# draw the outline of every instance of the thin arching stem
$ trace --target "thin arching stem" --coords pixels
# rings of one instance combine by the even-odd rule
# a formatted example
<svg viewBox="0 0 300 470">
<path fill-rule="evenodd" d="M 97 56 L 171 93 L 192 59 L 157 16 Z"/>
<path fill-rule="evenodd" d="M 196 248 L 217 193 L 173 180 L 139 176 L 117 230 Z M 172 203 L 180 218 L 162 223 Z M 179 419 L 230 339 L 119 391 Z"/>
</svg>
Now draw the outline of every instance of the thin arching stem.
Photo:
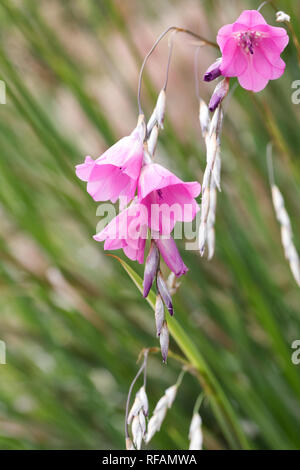
<svg viewBox="0 0 300 470">
<path fill-rule="evenodd" d="M 196 401 L 194 406 L 193 413 L 194 414 L 198 413 L 201 405 L 204 398 L 204 394 L 205 393 L 201 392 L 198 397 Z"/>
<path fill-rule="evenodd" d="M 173 31 L 173 32 L 169 41 L 169 52 L 167 65 L 166 72 L 166 76 L 163 88 L 164 91 L 166 91 L 167 85 L 168 84 L 169 72 L 171 61 L 174 44 L 174 35 L 175 35 L 177 31 Z"/>
<path fill-rule="evenodd" d="M 142 365 L 138 371 L 131 384 L 129 390 L 126 404 L 125 419 L 125 439 L 129 438 L 128 425 L 128 418 L 130 401 L 133 388 L 138 378 L 139 378 L 143 371 L 144 371 L 144 385 L 145 383 L 145 373 L 147 364 L 148 354 L 148 350 L 145 350 L 144 355 L 144 360 Z"/>
<path fill-rule="evenodd" d="M 184 376 L 187 370 L 186 368 L 183 368 L 180 373 L 176 382 L 176 386 L 179 387 L 181 384 Z"/>
<path fill-rule="evenodd" d="M 174 26 L 170 26 L 158 37 L 149 51 L 145 57 L 140 70 L 138 86 L 138 96 L 137 94 L 138 104 L 139 114 L 143 114 L 141 103 L 141 87 L 144 69 L 147 62 L 149 58 L 152 54 L 162 39 L 171 31 L 183 32 L 201 41 L 205 44 L 210 45 L 214 47 L 218 47 L 216 43 L 207 40 L 201 36 L 187 29 L 181 28 Z"/>
<path fill-rule="evenodd" d="M 267 0 L 263 2 L 257 9 L 258 12 L 267 4 L 271 2 L 268 0 Z"/>
<path fill-rule="evenodd" d="M 149 350 L 146 350 L 144 354 L 144 378 L 143 382 L 144 388 L 146 388 L 147 374 L 147 366 L 146 368 L 147 363 Z"/>
</svg>

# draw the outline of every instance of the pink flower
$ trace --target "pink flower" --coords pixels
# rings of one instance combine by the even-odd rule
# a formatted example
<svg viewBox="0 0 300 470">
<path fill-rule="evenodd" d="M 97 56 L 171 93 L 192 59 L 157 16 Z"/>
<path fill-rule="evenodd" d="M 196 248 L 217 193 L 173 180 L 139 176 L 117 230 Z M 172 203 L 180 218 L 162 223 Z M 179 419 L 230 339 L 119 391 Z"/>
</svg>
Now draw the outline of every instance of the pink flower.
<svg viewBox="0 0 300 470">
<path fill-rule="evenodd" d="M 222 53 L 222 62 L 220 68 L 221 74 L 226 77 L 237 77 L 240 84 L 243 88 L 257 92 L 262 90 L 267 84 L 269 80 L 273 80 L 279 78 L 284 72 L 285 64 L 280 55 L 288 43 L 289 39 L 285 29 L 268 25 L 262 15 L 257 10 L 245 10 L 234 23 L 223 26 L 218 32 L 217 41 Z"/>
<path fill-rule="evenodd" d="M 155 240 L 157 246 L 166 264 L 173 273 L 178 277 L 184 275 L 188 270 L 183 261 L 181 257 L 175 242 L 171 235 L 169 238 L 160 238 Z"/>
<path fill-rule="evenodd" d="M 172 173 L 160 165 L 155 163 L 148 163 L 142 168 L 138 184 L 138 200 L 147 207 L 148 213 L 148 225 L 152 230 L 161 234 L 168 235 L 174 228 L 176 221 L 191 222 L 200 208 L 194 198 L 198 196 L 201 188 L 199 182 L 190 182 L 186 183 L 179 179 Z"/>
<path fill-rule="evenodd" d="M 132 260 L 136 260 L 141 264 L 143 264 L 145 244 L 147 236 L 147 220 L 148 220 L 146 207 L 135 202 L 120 213 L 100 232 L 93 237 L 97 241 L 105 241 L 104 246 L 104 250 L 111 250 L 122 249 L 128 258 Z"/>
<path fill-rule="evenodd" d="M 138 125 L 136 129 L 130 135 L 123 138 L 111 147 L 101 156 L 95 162 L 91 157 L 87 156 L 84 163 L 76 166 L 76 174 L 82 180 L 87 182 L 87 192 L 92 196 L 95 201 L 102 201 L 111 200 L 114 204 L 120 196 L 126 198 L 128 204 L 134 197 L 143 159 L 143 137 L 142 126 Z"/>
</svg>

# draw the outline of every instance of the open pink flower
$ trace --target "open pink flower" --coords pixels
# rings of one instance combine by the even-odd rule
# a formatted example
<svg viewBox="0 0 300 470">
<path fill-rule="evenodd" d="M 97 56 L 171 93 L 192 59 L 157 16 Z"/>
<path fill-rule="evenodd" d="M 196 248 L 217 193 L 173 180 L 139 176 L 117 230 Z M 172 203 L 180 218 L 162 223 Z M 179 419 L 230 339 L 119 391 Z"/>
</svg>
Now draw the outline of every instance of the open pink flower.
<svg viewBox="0 0 300 470">
<path fill-rule="evenodd" d="M 93 237 L 97 241 L 105 241 L 104 246 L 104 250 L 111 250 L 122 249 L 129 259 L 136 260 L 142 265 L 144 258 L 144 252 L 148 229 L 147 224 L 148 219 L 146 207 L 135 202 L 120 213 L 100 232 Z"/>
<path fill-rule="evenodd" d="M 200 208 L 194 198 L 198 196 L 201 188 L 199 182 L 191 182 L 185 183 L 161 165 L 154 163 L 150 163 L 143 166 L 138 183 L 138 200 L 147 207 L 148 213 L 148 225 L 152 230 L 161 234 L 168 235 L 174 228 L 176 221 L 191 222 Z"/>
<path fill-rule="evenodd" d="M 84 163 L 76 166 L 76 174 L 82 180 L 87 182 L 87 192 L 92 196 L 95 201 L 103 201 L 110 200 L 114 203 L 121 197 L 126 198 L 127 203 L 134 197 L 143 159 L 143 136 L 142 127 L 140 124 L 130 135 L 123 138 L 111 147 L 101 156 L 95 162 L 91 157 L 87 156 Z"/>
<path fill-rule="evenodd" d="M 243 88 L 257 92 L 262 90 L 267 84 L 269 80 L 273 80 L 279 78 L 284 72 L 285 66 L 285 62 L 281 59 L 280 55 L 288 43 L 289 39 L 285 29 L 280 27 L 275 27 L 268 25 L 262 15 L 257 10 L 245 10 L 234 23 L 223 26 L 218 32 L 217 41 L 222 53 L 222 62 L 220 68 L 221 74 L 226 77 L 237 77 L 240 84 Z"/>
</svg>

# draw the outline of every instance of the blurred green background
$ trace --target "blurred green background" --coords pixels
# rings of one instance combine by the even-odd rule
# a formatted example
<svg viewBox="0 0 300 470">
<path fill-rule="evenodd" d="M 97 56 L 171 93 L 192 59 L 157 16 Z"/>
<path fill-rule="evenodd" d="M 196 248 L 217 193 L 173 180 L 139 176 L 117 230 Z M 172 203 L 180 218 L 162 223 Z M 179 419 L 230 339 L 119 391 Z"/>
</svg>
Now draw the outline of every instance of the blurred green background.
<svg viewBox="0 0 300 470">
<path fill-rule="evenodd" d="M 0 0 L 0 78 L 6 82 L 7 103 L 0 106 L 0 336 L 7 346 L 7 365 L 0 365 L 0 449 L 124 449 L 123 422 L 127 390 L 137 370 L 136 359 L 142 347 L 156 346 L 153 313 L 117 261 L 104 255 L 103 246 L 92 239 L 97 223 L 96 204 L 85 191 L 85 184 L 76 179 L 73 168 L 88 154 L 95 158 L 117 139 L 131 131 L 137 120 L 136 91 L 139 68 L 144 56 L 158 35 L 170 25 L 186 27 L 214 41 L 220 26 L 234 21 L 244 9 L 258 8 L 260 1 L 182 0 L 165 1 L 77 0 Z M 268 183 L 265 154 L 267 142 L 273 140 L 276 181 L 284 195 L 293 226 L 296 246 L 300 251 L 300 132 L 300 104 L 291 104 L 292 82 L 300 78 L 300 72 L 295 45 L 291 42 L 282 56 L 287 64 L 285 75 L 256 96 L 238 87 L 228 105 L 222 140 L 222 192 L 218 197 L 215 257 L 210 263 L 194 252 L 181 250 L 185 262 L 190 269 L 174 299 L 176 318 L 209 364 L 231 404 L 252 448 L 264 449 L 300 449 L 300 367 L 291 363 L 291 343 L 300 337 L 300 295 L 283 254 L 278 226 L 273 211 Z M 169 82 L 165 131 L 161 134 L 157 158 L 184 179 L 201 181 L 205 164 L 205 151 L 198 124 L 198 109 L 193 76 L 194 44 L 187 36 L 177 34 Z M 188 449 L 188 430 L 194 403 L 201 389 L 194 377 L 186 374 L 175 403 L 151 445 L 155 449 Z M 149 117 L 164 78 L 168 47 L 166 39 L 149 61 L 143 89 L 143 105 Z M 181 368 L 171 357 L 166 367 L 156 355 L 149 359 L 148 392 L 151 409 L 166 389 L 175 382 Z M 201 407 L 205 449 L 229 448 L 208 402 Z M 296 0 L 277 1 L 278 7 L 290 14 L 298 38 L 300 29 L 300 5 Z M 200 74 L 217 57 L 215 49 L 205 47 L 200 52 Z M 215 84 L 201 84 L 201 95 L 208 101 Z M 269 23 L 275 25 L 275 12 L 267 5 L 262 11 Z M 142 267 L 131 263 L 135 270 L 142 275 Z M 181 353 L 172 339 L 171 350 Z"/>
</svg>

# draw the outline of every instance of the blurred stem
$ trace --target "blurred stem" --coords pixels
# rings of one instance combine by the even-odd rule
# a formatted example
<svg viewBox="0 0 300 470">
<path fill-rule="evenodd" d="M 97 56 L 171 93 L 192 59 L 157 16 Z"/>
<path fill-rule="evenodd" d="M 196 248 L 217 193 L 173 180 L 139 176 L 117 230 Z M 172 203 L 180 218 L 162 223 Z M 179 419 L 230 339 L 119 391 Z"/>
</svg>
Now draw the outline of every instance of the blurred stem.
<svg viewBox="0 0 300 470">
<path fill-rule="evenodd" d="M 202 391 L 198 396 L 194 406 L 193 413 L 194 414 L 198 413 L 201 405 L 205 396 L 204 395 Z"/>
<path fill-rule="evenodd" d="M 274 171 L 272 153 L 272 144 L 270 141 L 267 146 L 266 153 L 267 163 L 268 173 L 270 185 L 271 187 L 275 184 Z"/>
<path fill-rule="evenodd" d="M 266 99 L 263 99 L 262 104 L 252 92 L 251 96 L 256 106 L 259 110 L 261 116 L 265 116 L 264 122 L 268 131 L 270 136 L 274 142 L 275 145 L 285 161 L 286 164 L 299 182 L 300 179 L 299 170 L 292 158 L 288 147 L 282 134 L 275 120 L 272 112 L 268 103 Z"/>
</svg>

